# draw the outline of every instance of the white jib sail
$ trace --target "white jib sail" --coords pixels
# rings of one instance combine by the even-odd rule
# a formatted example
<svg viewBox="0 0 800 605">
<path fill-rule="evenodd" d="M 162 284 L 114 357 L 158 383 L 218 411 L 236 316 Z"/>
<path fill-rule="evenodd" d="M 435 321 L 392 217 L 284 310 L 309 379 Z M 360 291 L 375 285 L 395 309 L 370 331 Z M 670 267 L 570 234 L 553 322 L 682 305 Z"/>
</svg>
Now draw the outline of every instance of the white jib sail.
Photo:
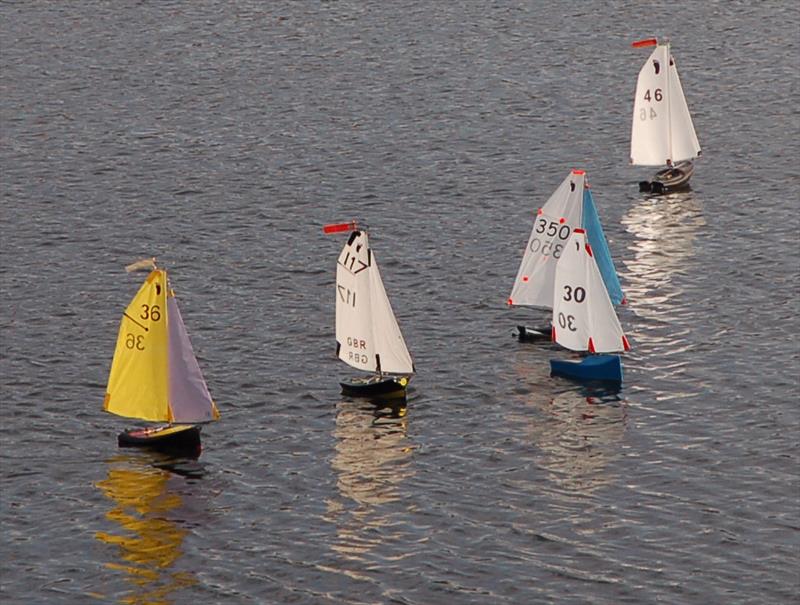
<svg viewBox="0 0 800 605">
<path fill-rule="evenodd" d="M 392 309 L 382 281 L 377 262 L 373 253 L 372 264 L 370 270 L 370 296 L 372 308 L 372 324 L 377 353 L 380 357 L 380 371 L 398 374 L 409 374 L 414 372 L 413 363 Z"/>
<path fill-rule="evenodd" d="M 367 233 L 363 231 L 353 231 L 338 258 L 336 285 L 336 335 L 338 355 L 341 360 L 355 368 L 372 372 L 413 373 L 413 365 L 384 288 L 376 261 L 370 250 Z"/>
<path fill-rule="evenodd" d="M 700 149 L 675 65 L 670 53 L 668 44 L 658 44 L 640 71 L 637 82 L 632 120 L 630 161 L 635 165 L 660 166 L 693 158 L 699 156 Z"/>
<path fill-rule="evenodd" d="M 552 321 L 555 341 L 566 348 L 576 351 L 588 351 L 601 353 L 627 350 L 628 345 L 590 248 L 587 244 L 584 229 L 575 229 L 557 265 L 555 279 L 553 315 Z"/>
<path fill-rule="evenodd" d="M 674 58 L 670 55 L 669 83 L 670 101 L 671 158 L 673 162 L 691 159 L 697 157 L 701 150 L 685 98 Z"/>
<path fill-rule="evenodd" d="M 509 304 L 553 308 L 553 288 L 556 265 L 573 230 L 581 226 L 585 177 L 585 172 L 575 170 L 568 175 L 540 210 L 535 219 L 533 227 L 519 267 L 509 299 Z"/>
</svg>

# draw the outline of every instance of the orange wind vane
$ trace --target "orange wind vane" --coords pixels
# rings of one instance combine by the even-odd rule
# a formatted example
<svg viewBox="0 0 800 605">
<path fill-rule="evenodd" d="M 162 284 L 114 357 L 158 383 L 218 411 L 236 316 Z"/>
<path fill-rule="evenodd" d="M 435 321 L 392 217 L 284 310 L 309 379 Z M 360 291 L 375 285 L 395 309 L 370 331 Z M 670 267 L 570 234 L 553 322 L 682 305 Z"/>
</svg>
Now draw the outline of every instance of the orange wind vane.
<svg viewBox="0 0 800 605">
<path fill-rule="evenodd" d="M 326 234 L 336 233 L 346 231 L 357 230 L 358 226 L 356 221 L 352 219 L 352 221 L 344 223 L 328 224 L 323 226 L 323 232 Z"/>
<path fill-rule="evenodd" d="M 658 43 L 657 38 L 647 38 L 649 39 L 644 39 L 632 42 L 631 46 L 634 48 L 640 48 L 644 47 L 657 46 Z"/>
</svg>

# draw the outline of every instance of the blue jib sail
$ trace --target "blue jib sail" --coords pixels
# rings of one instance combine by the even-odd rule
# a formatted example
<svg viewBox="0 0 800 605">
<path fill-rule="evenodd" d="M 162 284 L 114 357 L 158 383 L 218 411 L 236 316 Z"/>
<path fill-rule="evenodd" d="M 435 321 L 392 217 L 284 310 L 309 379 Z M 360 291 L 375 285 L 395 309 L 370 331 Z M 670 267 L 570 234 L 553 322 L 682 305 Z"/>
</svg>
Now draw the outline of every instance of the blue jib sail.
<svg viewBox="0 0 800 605">
<path fill-rule="evenodd" d="M 618 305 L 625 299 L 610 252 L 592 196 L 591 189 L 585 188 L 583 199 L 582 227 L 586 230 L 589 244 L 611 300 L 613 304 Z"/>
</svg>

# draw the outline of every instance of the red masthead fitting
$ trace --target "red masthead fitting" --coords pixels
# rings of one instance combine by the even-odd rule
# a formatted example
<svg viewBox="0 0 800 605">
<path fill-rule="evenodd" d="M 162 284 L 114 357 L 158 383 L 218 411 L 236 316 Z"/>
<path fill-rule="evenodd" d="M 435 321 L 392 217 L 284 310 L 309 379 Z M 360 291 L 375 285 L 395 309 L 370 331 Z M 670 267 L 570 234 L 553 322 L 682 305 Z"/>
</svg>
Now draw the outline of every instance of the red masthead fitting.
<svg viewBox="0 0 800 605">
<path fill-rule="evenodd" d="M 572 174 L 576 176 L 582 176 L 586 177 L 586 171 L 581 169 L 572 169 Z M 588 178 L 584 178 L 584 187 L 585 189 L 589 189 L 589 185 Z"/>
<path fill-rule="evenodd" d="M 345 223 L 329 224 L 323 226 L 323 233 L 328 234 L 342 232 L 347 231 L 358 230 L 357 221 L 353 220 Z"/>
<path fill-rule="evenodd" d="M 638 48 L 656 46 L 659 44 L 657 38 L 648 38 L 632 42 L 631 46 L 634 48 Z"/>
</svg>

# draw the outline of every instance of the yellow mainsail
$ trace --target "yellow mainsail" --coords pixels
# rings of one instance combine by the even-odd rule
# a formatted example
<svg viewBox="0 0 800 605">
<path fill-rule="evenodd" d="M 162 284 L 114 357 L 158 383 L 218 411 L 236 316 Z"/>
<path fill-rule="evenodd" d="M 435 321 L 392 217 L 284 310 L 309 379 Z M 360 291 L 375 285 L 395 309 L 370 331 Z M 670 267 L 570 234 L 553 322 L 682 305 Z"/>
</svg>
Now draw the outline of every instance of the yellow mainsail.
<svg viewBox="0 0 800 605">
<path fill-rule="evenodd" d="M 155 268 L 149 275 L 123 314 L 110 373 L 104 405 L 106 411 L 122 416 L 154 421 L 173 422 L 169 400 L 168 361 L 167 296 L 168 287 L 166 271 Z"/>
</svg>

